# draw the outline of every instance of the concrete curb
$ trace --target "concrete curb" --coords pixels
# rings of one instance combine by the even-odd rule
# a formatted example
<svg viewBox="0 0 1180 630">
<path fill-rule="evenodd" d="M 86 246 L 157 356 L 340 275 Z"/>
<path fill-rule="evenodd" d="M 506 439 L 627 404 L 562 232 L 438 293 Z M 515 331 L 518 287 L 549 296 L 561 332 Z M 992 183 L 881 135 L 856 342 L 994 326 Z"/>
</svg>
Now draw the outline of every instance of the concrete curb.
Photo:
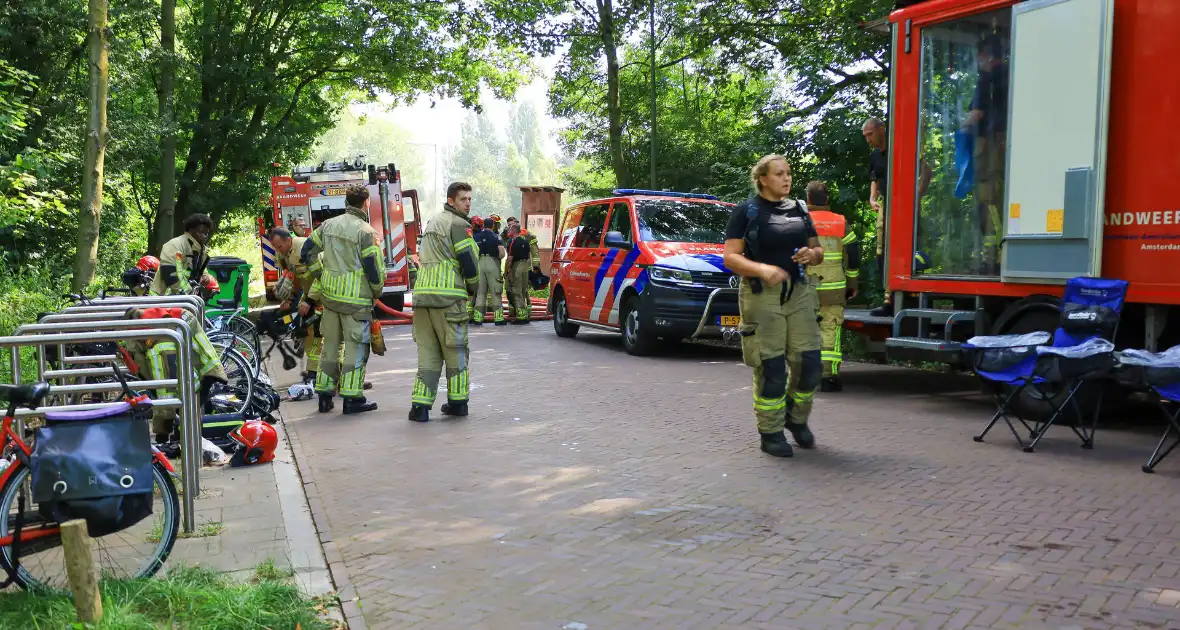
<svg viewBox="0 0 1180 630">
<path fill-rule="evenodd" d="M 295 471 L 301 479 L 302 488 L 298 490 L 299 494 L 307 499 L 305 508 L 310 510 L 310 519 L 314 527 L 314 533 L 318 538 L 317 548 L 321 549 L 331 581 L 335 583 L 345 625 L 351 630 L 367 630 L 356 589 L 351 583 L 348 571 L 338 548 L 334 541 L 310 466 L 300 466 L 299 461 L 308 461 L 299 438 L 294 431 L 287 432 L 284 425 L 283 432 L 291 446 Z M 284 494 L 280 487 L 280 494 Z"/>
</svg>

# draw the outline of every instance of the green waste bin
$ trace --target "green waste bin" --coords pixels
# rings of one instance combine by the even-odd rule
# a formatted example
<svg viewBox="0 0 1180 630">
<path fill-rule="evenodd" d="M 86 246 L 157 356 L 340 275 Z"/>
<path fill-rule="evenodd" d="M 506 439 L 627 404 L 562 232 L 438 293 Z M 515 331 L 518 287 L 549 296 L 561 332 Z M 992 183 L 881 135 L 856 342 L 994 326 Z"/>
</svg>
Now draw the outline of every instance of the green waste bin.
<svg viewBox="0 0 1180 630">
<path fill-rule="evenodd" d="M 212 317 L 224 314 L 231 314 L 240 308 L 243 316 L 248 311 L 250 275 L 251 265 L 240 258 L 225 256 L 212 257 L 206 268 L 206 272 L 213 276 L 220 285 L 220 292 L 207 301 L 206 315 Z"/>
</svg>

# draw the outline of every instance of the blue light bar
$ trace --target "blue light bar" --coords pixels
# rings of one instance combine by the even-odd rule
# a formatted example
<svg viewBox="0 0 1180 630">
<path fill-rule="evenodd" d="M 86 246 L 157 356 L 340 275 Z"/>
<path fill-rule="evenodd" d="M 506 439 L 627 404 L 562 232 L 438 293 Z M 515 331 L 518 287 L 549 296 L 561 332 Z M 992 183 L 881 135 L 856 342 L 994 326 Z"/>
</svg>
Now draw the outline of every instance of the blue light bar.
<svg viewBox="0 0 1180 630">
<path fill-rule="evenodd" d="M 720 200 L 716 196 L 707 194 L 679 192 L 671 191 L 659 191 L 639 189 L 616 189 L 612 193 L 617 196 L 654 196 L 675 197 L 696 199 L 715 200 Z"/>
</svg>

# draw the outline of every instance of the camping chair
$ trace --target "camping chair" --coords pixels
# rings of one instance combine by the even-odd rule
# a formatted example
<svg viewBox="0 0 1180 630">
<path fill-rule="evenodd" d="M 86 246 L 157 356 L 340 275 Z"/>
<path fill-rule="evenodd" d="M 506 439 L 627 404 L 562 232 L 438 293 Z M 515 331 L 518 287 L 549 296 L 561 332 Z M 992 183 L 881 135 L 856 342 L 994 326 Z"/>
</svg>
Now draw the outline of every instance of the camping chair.
<svg viewBox="0 0 1180 630">
<path fill-rule="evenodd" d="M 1116 334 L 1128 286 L 1127 281 L 1096 278 L 1074 278 L 1067 282 L 1062 300 L 1059 326 L 1052 336 L 1045 332 L 1022 335 L 983 336 L 971 338 L 963 347 L 971 357 L 975 372 L 994 389 L 998 410 L 982 432 L 973 439 L 980 443 L 998 420 L 1003 419 L 1025 452 L 1032 452 L 1050 427 L 1062 417 L 1068 407 L 1074 411 L 1077 421 L 1071 428 L 1081 440 L 1083 449 L 1093 448 L 1094 429 L 1101 406 L 1101 389 L 1089 427 L 1085 425 L 1077 394 L 1085 384 L 1108 376 L 1116 364 L 1112 340 Z M 1015 410 L 1014 402 L 1026 390 L 1032 398 L 1045 402 L 1053 411 L 1046 420 L 1030 423 Z M 1017 419 L 1027 431 L 1031 441 L 1026 443 L 1013 423 Z M 1063 391 L 1066 395 L 1059 405 L 1054 401 Z"/>
<path fill-rule="evenodd" d="M 1180 443 L 1180 345 L 1161 353 L 1154 353 L 1141 350 L 1129 350 L 1118 354 L 1120 379 L 1123 384 L 1140 389 L 1150 389 L 1160 397 L 1160 408 L 1166 420 L 1165 430 L 1152 454 L 1142 467 L 1143 473 L 1152 473 L 1157 465 L 1171 453 Z"/>
</svg>

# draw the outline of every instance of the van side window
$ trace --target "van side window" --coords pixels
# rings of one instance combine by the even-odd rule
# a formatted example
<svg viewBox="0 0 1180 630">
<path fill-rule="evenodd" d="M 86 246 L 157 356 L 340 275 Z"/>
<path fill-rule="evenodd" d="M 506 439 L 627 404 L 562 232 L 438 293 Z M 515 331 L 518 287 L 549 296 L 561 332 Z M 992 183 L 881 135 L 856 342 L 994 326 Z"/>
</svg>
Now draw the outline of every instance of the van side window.
<svg viewBox="0 0 1180 630">
<path fill-rule="evenodd" d="M 574 246 L 575 237 L 578 231 L 578 226 L 583 214 L 583 207 L 575 207 L 569 209 L 566 214 L 558 242 L 556 246 L 557 249 L 566 248 Z"/>
<path fill-rule="evenodd" d="M 629 205 L 624 202 L 616 202 L 613 206 L 610 220 L 610 224 L 607 231 L 616 231 L 621 233 L 626 243 L 632 244 L 632 225 Z"/>
<path fill-rule="evenodd" d="M 581 223 L 575 242 L 575 247 L 581 247 L 596 248 L 600 247 L 602 240 L 602 235 L 605 224 L 607 212 L 609 205 L 604 203 L 585 206 L 583 212 Z"/>
</svg>

